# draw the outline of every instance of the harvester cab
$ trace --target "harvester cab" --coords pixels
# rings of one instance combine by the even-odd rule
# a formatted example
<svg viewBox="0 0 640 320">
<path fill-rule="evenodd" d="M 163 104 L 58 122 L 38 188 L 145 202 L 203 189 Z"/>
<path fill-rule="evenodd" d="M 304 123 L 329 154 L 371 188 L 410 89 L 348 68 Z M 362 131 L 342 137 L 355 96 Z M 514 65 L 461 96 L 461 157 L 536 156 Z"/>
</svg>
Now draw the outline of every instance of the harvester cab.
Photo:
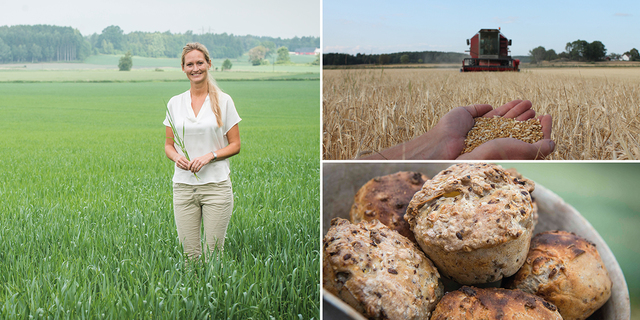
<svg viewBox="0 0 640 320">
<path fill-rule="evenodd" d="M 467 43 L 470 47 L 469 52 L 472 58 L 464 58 L 460 72 L 481 71 L 519 71 L 519 59 L 514 59 L 510 56 L 508 46 L 512 45 L 512 41 L 500 33 L 500 29 L 482 29 L 470 39 L 467 39 Z"/>
</svg>

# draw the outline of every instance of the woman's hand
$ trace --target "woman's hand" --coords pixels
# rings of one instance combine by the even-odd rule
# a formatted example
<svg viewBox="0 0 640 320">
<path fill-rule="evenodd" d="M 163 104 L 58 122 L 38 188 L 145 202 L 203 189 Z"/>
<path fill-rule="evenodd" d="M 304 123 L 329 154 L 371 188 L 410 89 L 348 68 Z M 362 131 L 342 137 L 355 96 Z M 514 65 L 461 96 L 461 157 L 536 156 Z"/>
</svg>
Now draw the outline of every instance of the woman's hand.
<svg viewBox="0 0 640 320">
<path fill-rule="evenodd" d="M 214 157 L 212 153 L 211 152 L 196 158 L 191 161 L 187 169 L 194 173 L 194 174 L 200 171 L 204 165 L 208 164 Z"/>
<path fill-rule="evenodd" d="M 386 160 L 413 159 L 417 160 L 432 159 L 452 160 L 457 158 L 461 160 L 465 159 L 485 160 L 492 159 L 543 159 L 555 149 L 555 143 L 551 140 L 552 120 L 551 115 L 537 117 L 541 124 L 543 135 L 543 140 L 531 144 L 510 138 L 495 139 L 482 144 L 470 153 L 460 155 L 465 146 L 465 141 L 467 134 L 475 124 L 474 118 L 500 116 L 506 118 L 514 118 L 520 122 L 537 116 L 529 100 L 514 100 L 495 109 L 489 104 L 477 104 L 469 106 L 454 108 L 442 117 L 436 125 L 428 132 L 408 142 L 392 147 L 362 159 L 369 160 Z"/>
<path fill-rule="evenodd" d="M 174 159 L 172 159 L 176 164 L 177 167 L 184 170 L 189 170 L 190 163 L 185 157 L 181 155 L 176 152 L 176 155 Z"/>
</svg>

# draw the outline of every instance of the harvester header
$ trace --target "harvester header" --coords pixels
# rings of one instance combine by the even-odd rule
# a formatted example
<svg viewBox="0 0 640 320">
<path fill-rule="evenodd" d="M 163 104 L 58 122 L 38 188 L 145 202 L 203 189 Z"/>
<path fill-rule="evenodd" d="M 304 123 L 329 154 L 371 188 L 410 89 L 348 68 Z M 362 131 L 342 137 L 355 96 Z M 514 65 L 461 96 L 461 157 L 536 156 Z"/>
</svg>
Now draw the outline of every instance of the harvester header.
<svg viewBox="0 0 640 320">
<path fill-rule="evenodd" d="M 480 71 L 519 71 L 519 59 L 514 59 L 510 56 L 508 46 L 512 45 L 512 41 L 501 34 L 499 29 L 482 29 L 470 39 L 467 39 L 467 45 L 471 45 L 469 52 L 472 58 L 466 58 L 463 60 L 461 72 Z"/>
</svg>

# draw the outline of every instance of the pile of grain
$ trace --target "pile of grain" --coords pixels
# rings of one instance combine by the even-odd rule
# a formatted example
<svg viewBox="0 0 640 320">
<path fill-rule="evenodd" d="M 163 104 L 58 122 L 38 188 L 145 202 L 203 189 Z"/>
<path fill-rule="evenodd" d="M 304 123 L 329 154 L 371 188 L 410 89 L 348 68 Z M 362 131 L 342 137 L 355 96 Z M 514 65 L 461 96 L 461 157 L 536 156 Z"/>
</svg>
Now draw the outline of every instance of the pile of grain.
<svg viewBox="0 0 640 320">
<path fill-rule="evenodd" d="M 518 121 L 514 119 L 496 116 L 492 118 L 482 118 L 484 117 L 475 118 L 475 124 L 468 134 L 465 140 L 465 148 L 461 153 L 466 153 L 470 152 L 481 144 L 490 140 L 501 138 L 514 138 L 529 143 L 534 143 L 543 139 L 543 135 L 540 122 L 536 119 L 530 119 L 523 121 Z"/>
</svg>

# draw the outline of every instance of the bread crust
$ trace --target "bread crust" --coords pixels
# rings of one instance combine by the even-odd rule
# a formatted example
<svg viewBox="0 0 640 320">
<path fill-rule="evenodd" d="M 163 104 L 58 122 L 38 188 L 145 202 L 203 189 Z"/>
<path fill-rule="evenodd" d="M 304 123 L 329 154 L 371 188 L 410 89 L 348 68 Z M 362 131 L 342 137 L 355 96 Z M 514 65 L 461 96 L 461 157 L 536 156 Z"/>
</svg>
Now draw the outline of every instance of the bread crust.
<svg viewBox="0 0 640 320">
<path fill-rule="evenodd" d="M 444 289 L 438 272 L 434 265 L 419 249 L 416 244 L 376 220 L 352 224 L 348 220 L 336 218 L 331 221 L 331 227 L 323 239 L 323 287 L 340 298 L 370 319 L 429 319 L 432 310 L 443 295 Z"/>
<path fill-rule="evenodd" d="M 517 290 L 511 290 L 499 288 L 489 288 L 483 289 L 465 286 L 458 290 L 449 292 L 441 299 L 433 313 L 431 320 L 481 319 L 520 319 L 518 320 L 535 319 L 562 319 L 555 306 L 539 297 Z"/>
<path fill-rule="evenodd" d="M 514 274 L 524 262 L 534 226 L 533 219 L 533 210 L 530 193 L 534 188 L 534 182 L 524 178 L 520 179 L 512 176 L 501 167 L 493 164 L 478 163 L 476 164 L 456 164 L 443 171 L 425 183 L 421 190 L 416 193 L 410 203 L 405 216 L 421 248 L 436 265 L 442 274 L 462 284 L 474 284 L 492 282 Z"/>
<path fill-rule="evenodd" d="M 537 202 L 533 194 L 531 194 L 532 206 L 533 210 L 532 215 L 533 213 L 534 229 L 536 224 L 537 225 L 538 221 L 538 209 Z M 522 176 L 522 174 L 518 172 L 516 168 L 508 168 L 504 170 L 507 171 L 511 176 L 520 180 L 524 181 L 524 176 Z"/>
<path fill-rule="evenodd" d="M 350 219 L 352 223 L 358 223 L 361 221 L 371 221 L 376 219 L 388 227 L 397 231 L 404 236 L 415 242 L 415 238 L 408 223 L 404 218 L 407 207 L 414 194 L 419 191 L 428 177 L 422 173 L 416 172 L 398 172 L 393 174 L 377 177 L 372 179 L 362 186 L 356 194 L 353 204 L 350 211 Z"/>
<path fill-rule="evenodd" d="M 548 231 L 535 235 L 531 242 L 531 246 L 524 265 L 513 278 L 508 281 L 507 286 L 520 289 L 526 292 L 535 294 L 556 305 L 565 320 L 577 320 L 586 319 L 605 303 L 609 298 L 611 294 L 612 281 L 595 245 L 589 241 L 570 232 L 564 231 Z"/>
</svg>

